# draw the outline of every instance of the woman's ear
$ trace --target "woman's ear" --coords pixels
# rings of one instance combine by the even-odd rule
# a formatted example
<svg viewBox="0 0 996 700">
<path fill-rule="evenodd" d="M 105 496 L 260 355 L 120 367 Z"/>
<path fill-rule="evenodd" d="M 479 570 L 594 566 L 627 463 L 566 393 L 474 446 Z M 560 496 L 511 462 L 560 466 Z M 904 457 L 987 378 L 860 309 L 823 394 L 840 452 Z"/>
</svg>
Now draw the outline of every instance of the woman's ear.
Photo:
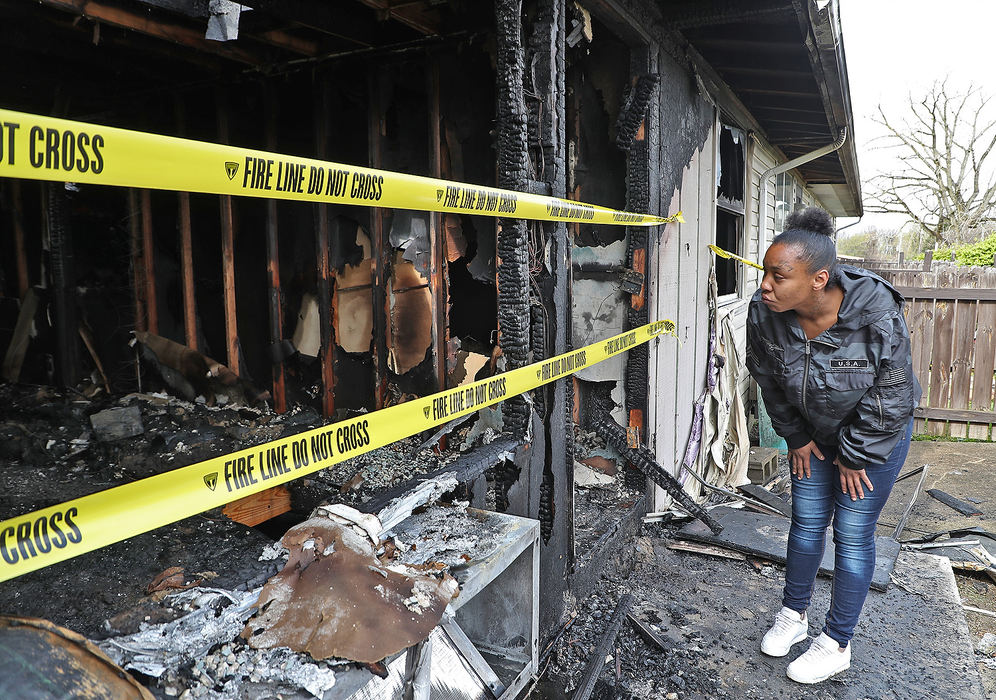
<svg viewBox="0 0 996 700">
<path fill-rule="evenodd" d="M 820 269 L 814 276 L 812 285 L 814 291 L 819 291 L 824 289 L 827 285 L 829 281 L 829 271 L 826 269 Z"/>
</svg>

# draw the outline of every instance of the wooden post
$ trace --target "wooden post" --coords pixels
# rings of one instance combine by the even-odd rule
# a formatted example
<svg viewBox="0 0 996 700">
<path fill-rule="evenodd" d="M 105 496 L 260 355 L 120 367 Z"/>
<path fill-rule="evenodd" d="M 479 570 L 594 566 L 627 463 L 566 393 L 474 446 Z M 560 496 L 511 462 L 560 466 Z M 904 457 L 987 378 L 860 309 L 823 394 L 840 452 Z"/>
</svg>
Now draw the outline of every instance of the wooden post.
<svg viewBox="0 0 996 700">
<path fill-rule="evenodd" d="M 142 261 L 143 261 L 145 292 L 147 324 L 147 330 L 153 334 L 158 334 L 158 319 L 156 294 L 153 231 L 151 200 L 151 191 L 142 189 L 141 195 Z"/>
<path fill-rule="evenodd" d="M 898 264 L 900 268 L 902 268 L 904 263 L 904 260 L 905 256 L 904 251 L 899 251 L 898 256 Z"/>
<path fill-rule="evenodd" d="M 335 344 L 332 305 L 332 273 L 330 269 L 329 251 L 330 245 L 329 218 L 329 207 L 323 203 L 315 205 L 316 231 L 317 287 L 316 291 L 319 315 L 320 337 L 320 347 L 319 356 L 322 374 L 322 399 L 323 415 L 328 418 L 334 414 L 334 362 Z M 320 77 L 315 102 L 316 143 L 319 158 L 327 157 L 329 134 L 329 120 L 332 113 L 329 103 L 328 87 L 325 80 Z"/>
<path fill-rule="evenodd" d="M 12 215 L 18 288 L 18 297 L 23 301 L 30 284 L 27 261 L 23 220 L 23 207 L 19 180 L 9 180 L 10 187 L 9 192 Z"/>
<path fill-rule="evenodd" d="M 391 330 L 390 312 L 386 289 L 387 280 L 390 273 L 389 251 L 385 245 L 384 209 L 377 207 L 371 209 L 371 243 L 373 262 L 372 298 L 373 308 L 375 403 L 375 409 L 383 408 L 386 401 L 387 379 L 387 335 Z M 384 83 L 382 69 L 374 66 L 369 75 L 368 146 L 370 168 L 382 168 L 382 143 L 385 127 L 381 94 Z"/>
<path fill-rule="evenodd" d="M 429 231 L 431 250 L 430 270 L 434 309 L 432 320 L 433 329 L 432 334 L 435 347 L 437 390 L 446 390 L 447 370 L 446 366 L 448 334 L 448 264 L 446 248 L 446 235 L 443 216 L 436 211 L 430 214 Z M 429 153 L 430 175 L 435 178 L 441 177 L 440 89 L 438 59 L 434 56 L 428 58 L 427 89 L 429 100 Z"/>
<path fill-rule="evenodd" d="M 144 277 L 145 273 L 142 257 L 141 213 L 138 190 L 129 189 L 128 194 L 130 245 L 132 280 L 134 296 L 134 325 L 136 330 L 141 331 L 148 330 L 145 310 L 146 306 Z"/>
<path fill-rule="evenodd" d="M 925 253 L 923 265 L 922 270 L 924 272 L 929 272 L 931 269 L 933 257 L 933 251 L 928 249 Z"/>
<path fill-rule="evenodd" d="M 192 235 L 190 205 L 190 196 L 188 192 L 178 192 L 178 224 L 180 233 L 181 255 L 181 272 L 185 337 L 187 346 L 195 350 L 199 350 L 196 317 L 196 304 L 192 250 Z M 178 130 L 182 137 L 185 132 L 185 119 L 181 98 L 177 95 L 175 103 L 176 115 Z"/>
<path fill-rule="evenodd" d="M 277 201 L 271 198 L 266 202 L 266 230 L 268 289 L 269 325 L 271 347 L 278 352 L 282 340 L 283 328 L 279 258 Z M 272 394 L 275 412 L 279 414 L 286 412 L 286 399 L 283 357 L 278 355 L 271 358 L 272 366 Z M 274 152 L 277 148 L 276 119 L 276 99 L 271 86 L 268 82 L 264 97 L 266 108 L 266 139 L 268 151 Z"/>
<path fill-rule="evenodd" d="M 181 243 L 181 256 L 184 322 L 186 345 L 195 350 L 199 350 L 197 331 L 195 290 L 193 266 L 192 235 L 189 193 L 181 191 L 178 195 L 179 213 L 179 223 Z"/>
<path fill-rule="evenodd" d="M 227 367 L 236 374 L 240 374 L 239 350 L 235 288 L 234 249 L 234 225 L 232 199 L 231 195 L 221 195 L 220 200 L 220 211 L 222 242 L 222 268 L 225 317 Z M 224 95 L 219 93 L 217 104 L 217 113 L 219 137 L 221 143 L 227 143 L 229 139 L 227 109 L 228 105 Z"/>
</svg>

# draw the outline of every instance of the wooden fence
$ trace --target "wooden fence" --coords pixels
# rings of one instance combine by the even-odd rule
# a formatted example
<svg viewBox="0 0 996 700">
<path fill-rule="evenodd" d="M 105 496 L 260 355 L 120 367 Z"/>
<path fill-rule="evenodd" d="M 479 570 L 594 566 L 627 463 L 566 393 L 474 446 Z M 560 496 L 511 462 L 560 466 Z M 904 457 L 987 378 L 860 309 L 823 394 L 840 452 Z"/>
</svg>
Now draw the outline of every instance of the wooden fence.
<svg viewBox="0 0 996 700">
<path fill-rule="evenodd" d="M 996 358 L 996 267 L 963 267 L 937 262 L 913 269 L 881 266 L 869 261 L 862 265 L 874 271 L 893 284 L 906 298 L 906 315 L 911 334 L 914 371 L 924 391 L 923 399 L 916 410 L 915 433 L 959 438 L 996 439 L 992 432 L 996 419 L 994 400 L 994 365 Z"/>
</svg>

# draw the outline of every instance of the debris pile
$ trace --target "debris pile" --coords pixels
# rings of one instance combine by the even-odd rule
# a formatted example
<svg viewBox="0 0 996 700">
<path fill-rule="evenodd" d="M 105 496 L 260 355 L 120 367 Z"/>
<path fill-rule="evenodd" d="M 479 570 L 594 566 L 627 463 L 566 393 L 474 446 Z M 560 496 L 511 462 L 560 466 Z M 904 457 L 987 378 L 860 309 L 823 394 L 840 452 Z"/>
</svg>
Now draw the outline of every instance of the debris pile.
<svg viewBox="0 0 996 700">
<path fill-rule="evenodd" d="M 615 638 L 591 697 L 682 698 L 693 692 L 705 697 L 730 697 L 717 688 L 717 681 L 708 674 L 696 671 L 696 661 L 709 653 L 703 648 L 701 638 L 693 633 L 682 632 L 683 621 L 681 612 L 658 608 L 644 600 L 637 599 Z M 579 602 L 569 625 L 549 654 L 548 666 L 549 682 L 569 693 L 575 692 L 592 657 L 605 632 L 622 596 L 632 586 L 632 582 L 610 577 L 604 581 L 604 588 Z M 666 649 L 647 638 L 631 617 L 667 643 Z"/>
<path fill-rule="evenodd" d="M 576 487 L 574 497 L 575 545 L 578 554 L 583 557 L 602 536 L 615 527 L 620 520 L 641 498 L 643 492 L 626 486 L 622 473 L 625 462 L 615 449 L 610 446 L 595 432 L 588 432 L 575 425 L 575 460 L 574 471 Z"/>
<path fill-rule="evenodd" d="M 309 654 L 314 659 L 342 658 L 365 663 L 377 662 L 426 638 L 439 621 L 447 604 L 457 593 L 457 582 L 447 575 L 437 578 L 390 561 L 388 552 L 381 559 L 374 555 L 379 542 L 331 519 L 319 515 L 289 530 L 281 541 L 290 552 L 290 558 L 282 571 L 264 586 L 258 601 L 260 613 L 250 621 L 243 632 L 252 647 L 259 649 L 282 647 Z"/>
</svg>

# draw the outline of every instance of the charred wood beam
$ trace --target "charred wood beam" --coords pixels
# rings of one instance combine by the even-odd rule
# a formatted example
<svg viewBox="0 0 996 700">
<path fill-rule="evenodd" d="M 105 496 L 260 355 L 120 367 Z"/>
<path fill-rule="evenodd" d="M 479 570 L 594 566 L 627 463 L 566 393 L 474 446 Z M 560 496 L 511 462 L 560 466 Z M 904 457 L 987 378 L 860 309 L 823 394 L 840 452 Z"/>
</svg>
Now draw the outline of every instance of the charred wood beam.
<svg viewBox="0 0 996 700">
<path fill-rule="evenodd" d="M 445 474 L 453 474 L 459 484 L 469 484 L 491 468 L 510 458 L 523 443 L 522 439 L 504 433 L 491 443 L 477 448 L 461 456 L 441 469 L 418 477 L 381 493 L 359 507 L 362 512 L 375 513 L 380 511 L 392 501 L 416 489 L 421 483 L 434 480 Z M 304 510 L 310 513 L 311 508 L 299 508 L 295 504 L 295 510 Z"/>
<path fill-rule="evenodd" d="M 496 0 L 497 92 L 498 187 L 526 192 L 529 180 L 527 115 L 523 98 L 524 56 L 521 21 L 522 13 L 522 0 Z M 524 220 L 503 218 L 498 221 L 497 253 L 499 343 L 511 369 L 525 366 L 529 361 L 529 280 L 527 226 Z M 517 435 L 525 434 L 530 410 L 524 397 L 518 396 L 504 402 L 505 427 Z"/>
<path fill-rule="evenodd" d="M 748 6 L 738 0 L 714 0 L 703 2 L 699 0 L 689 0 L 682 2 L 658 2 L 662 12 L 662 22 L 670 29 L 684 29 L 729 24 L 738 24 L 752 22 L 771 22 L 796 17 L 795 10 L 791 0 L 764 0 L 752 3 Z"/>
<path fill-rule="evenodd" d="M 186 192 L 179 192 L 178 197 L 178 223 L 180 231 L 181 261 L 181 275 L 183 294 L 184 322 L 186 344 L 195 351 L 199 351 L 196 317 L 196 308 L 193 263 L 191 215 L 190 206 L 190 195 Z"/>
<path fill-rule="evenodd" d="M 387 286 L 391 273 L 391 248 L 386 238 L 385 209 L 377 207 L 370 210 L 370 233 L 373 262 L 372 271 L 373 334 L 374 386 L 375 409 L 384 408 L 387 398 L 388 370 L 388 335 L 391 331 L 391 310 Z M 386 131 L 383 97 L 385 90 L 385 75 L 381 67 L 373 66 L 368 76 L 368 148 L 370 168 L 383 168 L 383 156 L 382 141 Z"/>
<path fill-rule="evenodd" d="M 308 0 L 246 0 L 243 4 L 262 14 L 278 19 L 292 22 L 363 47 L 373 47 L 384 41 L 378 39 L 378 30 L 374 23 L 363 20 L 355 12 L 349 11 L 344 3 L 313 2 Z"/>
<path fill-rule="evenodd" d="M 651 162 L 648 132 L 654 132 L 648 118 L 648 111 L 659 77 L 649 72 L 651 58 L 647 50 L 633 52 L 631 60 L 631 72 L 640 77 L 634 77 L 627 106 L 620 116 L 620 124 L 633 134 L 632 140 L 621 142 L 617 139 L 616 146 L 628 152 L 626 184 L 627 211 L 649 212 L 651 204 Z M 628 355 L 625 368 L 625 400 L 630 427 L 642 441 L 645 433 L 645 419 L 648 409 L 649 365 L 649 346 L 644 344 L 633 348 Z M 646 266 L 649 238 L 647 228 L 630 226 L 627 230 L 627 265 L 644 283 L 639 283 L 639 290 L 631 295 L 627 316 L 629 328 L 636 328 L 649 322 L 649 309 L 646 304 Z M 643 489 L 647 484 L 639 473 L 629 470 L 624 477 L 630 487 Z"/>
<path fill-rule="evenodd" d="M 322 52 L 321 43 L 293 35 L 285 31 L 274 29 L 252 34 L 252 36 L 276 48 L 314 58 Z"/>
<path fill-rule="evenodd" d="M 266 240 L 267 256 L 269 325 L 271 348 L 281 345 L 283 332 L 282 299 L 279 259 L 279 225 L 276 199 L 268 199 L 266 203 Z M 264 89 L 265 101 L 266 142 L 268 150 L 274 153 L 277 149 L 277 100 L 272 85 L 268 83 Z M 273 358 L 271 373 L 274 407 L 275 413 L 284 413 L 286 409 L 285 375 L 283 358 L 278 355 Z"/>
<path fill-rule="evenodd" d="M 196 317 L 196 308 L 192 242 L 192 230 L 189 192 L 178 192 L 178 225 L 180 233 L 181 263 L 181 275 L 184 323 L 186 344 L 195 351 L 199 351 Z M 186 131 L 185 116 L 182 99 L 177 97 L 175 103 L 176 121 L 179 134 L 184 137 Z"/>
<path fill-rule="evenodd" d="M 142 189 L 140 197 L 141 213 L 143 279 L 145 287 L 146 316 L 147 328 L 152 334 L 158 334 L 158 311 L 156 289 L 155 262 L 155 253 L 151 198 L 151 191 Z"/>
<path fill-rule="evenodd" d="M 377 10 L 379 18 L 383 20 L 394 19 L 426 35 L 438 35 L 441 31 L 441 22 L 438 12 L 426 6 L 425 2 L 399 2 L 395 0 L 358 0 L 363 4 Z"/>
<path fill-rule="evenodd" d="M 240 374 L 240 364 L 235 285 L 235 271 L 233 199 L 231 195 L 221 195 L 219 200 L 222 246 L 222 272 L 227 366 L 237 375 Z M 221 143 L 228 143 L 228 104 L 224 93 L 219 93 L 217 103 L 217 114 L 219 138 Z"/>
<path fill-rule="evenodd" d="M 192 18 L 207 18 L 209 15 L 209 10 L 210 0 L 140 0 L 141 3 L 155 7 L 172 11 L 186 16 Z"/>
<path fill-rule="evenodd" d="M 634 627 L 637 632 L 647 643 L 657 647 L 664 652 L 668 652 L 670 647 L 656 632 L 630 612 L 627 617 Z"/>
<path fill-rule="evenodd" d="M 311 40 L 296 36 L 285 31 L 277 29 L 273 29 L 255 32 L 246 31 L 245 23 L 241 22 L 244 17 L 240 19 L 240 35 L 245 36 L 249 35 L 263 42 L 288 51 L 314 57 L 322 48 L 319 43 Z M 185 2 L 181 0 L 140 0 L 146 4 L 174 12 L 193 19 L 204 20 L 210 16 L 209 2 L 205 0 L 194 0 Z M 241 3 L 250 8 L 251 4 Z"/>
<path fill-rule="evenodd" d="M 62 183 L 47 183 L 46 191 L 47 197 L 46 220 L 50 250 L 50 260 L 55 313 L 53 321 L 56 333 L 57 347 L 58 379 L 62 387 L 71 387 L 76 384 L 78 372 L 78 349 L 77 334 L 78 326 L 75 296 L 75 270 L 72 239 L 66 190 Z"/>
<path fill-rule="evenodd" d="M 134 189 L 128 189 L 128 212 L 130 240 L 130 264 L 132 276 L 132 287 L 134 298 L 134 325 L 136 331 L 147 331 L 146 313 L 145 284 L 144 279 L 145 275 L 142 257 L 141 212 L 139 201 L 139 191 Z"/>
<path fill-rule="evenodd" d="M 638 77 L 635 84 L 630 91 L 616 121 L 616 145 L 620 150 L 629 151 L 633 144 L 640 129 L 643 125 L 651 100 L 655 95 L 660 76 L 656 74 L 646 74 Z"/>
<path fill-rule="evenodd" d="M 446 389 L 447 374 L 446 367 L 447 343 L 449 338 L 448 327 L 448 267 L 446 247 L 446 238 L 443 225 L 443 216 L 436 211 L 429 215 L 431 255 L 430 272 L 433 300 L 432 331 L 437 390 L 441 391 Z M 431 177 L 440 178 L 442 155 L 440 97 L 440 80 L 438 59 L 431 55 L 428 59 L 427 74 L 427 91 L 429 98 L 429 160 Z"/>
<path fill-rule="evenodd" d="M 657 462 L 654 454 L 646 447 L 642 445 L 635 449 L 630 447 L 627 440 L 627 431 L 607 415 L 603 413 L 595 416 L 593 422 L 594 429 L 607 443 L 613 447 L 636 468 L 662 488 L 690 515 L 707 525 L 714 533 L 719 534 L 723 527 L 716 521 L 684 491 L 681 484 Z"/>
<path fill-rule="evenodd" d="M 323 203 L 314 205 L 315 223 L 316 269 L 316 292 L 319 317 L 319 329 L 320 341 L 319 358 L 322 380 L 322 415 L 327 418 L 333 416 L 335 403 L 334 389 L 335 385 L 334 363 L 336 350 L 334 334 L 333 272 L 330 265 L 330 237 L 329 206 Z M 330 127 L 328 121 L 334 112 L 330 109 L 329 87 L 327 81 L 321 79 L 316 86 L 315 113 L 315 130 L 316 148 L 319 158 L 327 158 Z"/>
<path fill-rule="evenodd" d="M 590 657 L 581 680 L 573 695 L 571 700 L 589 700 L 604 665 L 607 656 L 611 650 L 622 625 L 628 614 L 634 600 L 632 594 L 627 593 L 622 597 L 615 610 L 606 629 Z"/>
<path fill-rule="evenodd" d="M 201 51 L 214 54 L 249 65 L 256 65 L 267 62 L 258 56 L 231 42 L 218 42 L 205 39 L 203 30 L 199 30 L 172 22 L 153 18 L 145 12 L 137 12 L 89 0 L 41 0 L 42 4 L 79 15 L 84 18 L 133 31 Z"/>
</svg>

